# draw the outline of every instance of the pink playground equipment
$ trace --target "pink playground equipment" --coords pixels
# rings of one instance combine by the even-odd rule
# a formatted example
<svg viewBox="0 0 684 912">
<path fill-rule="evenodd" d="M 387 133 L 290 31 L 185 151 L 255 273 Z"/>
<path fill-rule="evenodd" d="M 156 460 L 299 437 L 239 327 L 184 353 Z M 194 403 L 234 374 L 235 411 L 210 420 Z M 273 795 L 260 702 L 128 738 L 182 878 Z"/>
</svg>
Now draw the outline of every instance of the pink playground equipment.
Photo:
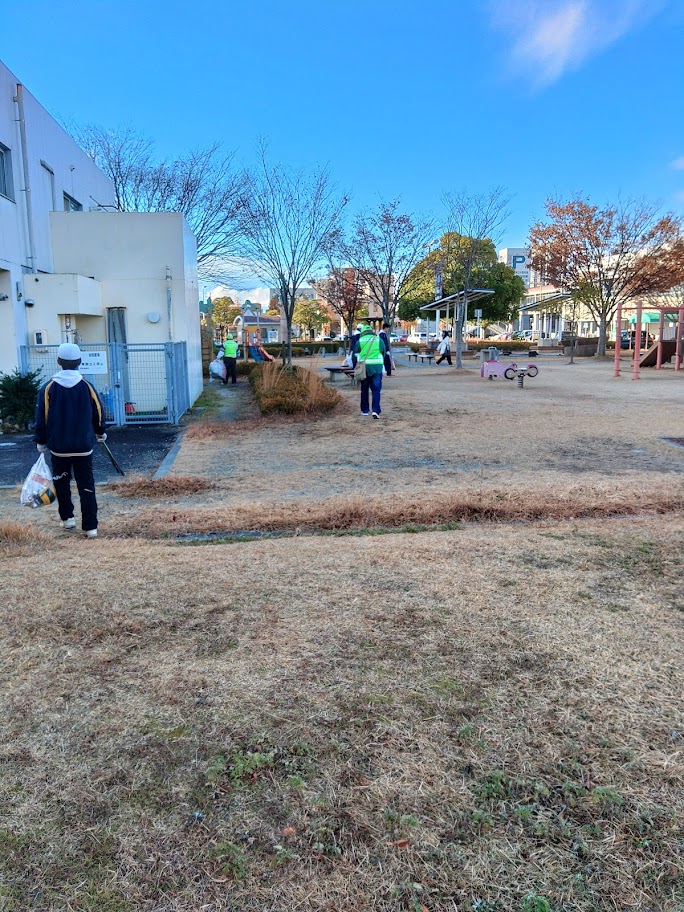
<svg viewBox="0 0 684 912">
<path fill-rule="evenodd" d="M 682 353 L 682 338 L 684 331 L 684 305 L 677 308 L 670 306 L 649 306 L 649 311 L 660 312 L 658 342 L 649 349 L 645 349 L 645 353 L 642 357 L 641 348 L 643 303 L 638 300 L 636 307 L 624 308 L 618 303 L 616 318 L 617 335 L 615 351 L 613 376 L 620 377 L 621 328 L 623 311 L 636 310 L 632 376 L 633 380 L 640 380 L 640 367 L 651 365 L 644 362 L 652 361 L 649 357 L 656 349 L 656 357 L 655 368 L 659 371 L 662 367 L 664 357 L 671 356 L 671 352 L 664 351 L 668 344 L 672 345 L 672 340 L 663 340 L 665 315 L 677 309 L 677 317 L 674 354 L 675 360 L 675 371 L 681 371 Z"/>
<path fill-rule="evenodd" d="M 492 381 L 495 377 L 502 377 L 506 379 L 511 380 L 518 378 L 518 387 L 523 389 L 525 376 L 532 378 L 537 376 L 538 372 L 538 367 L 534 364 L 529 364 L 525 367 L 519 366 L 514 362 L 507 363 L 498 361 L 493 358 L 484 362 L 481 367 L 481 378 L 487 378 Z"/>
</svg>

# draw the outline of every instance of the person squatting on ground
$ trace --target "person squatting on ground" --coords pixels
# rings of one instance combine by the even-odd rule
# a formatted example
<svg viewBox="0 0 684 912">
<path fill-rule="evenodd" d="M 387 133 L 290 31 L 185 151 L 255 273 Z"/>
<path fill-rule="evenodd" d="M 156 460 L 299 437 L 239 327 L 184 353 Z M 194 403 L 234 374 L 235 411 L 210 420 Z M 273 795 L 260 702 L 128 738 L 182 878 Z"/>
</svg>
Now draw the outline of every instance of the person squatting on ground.
<svg viewBox="0 0 684 912">
<path fill-rule="evenodd" d="M 106 440 L 103 409 L 96 391 L 83 377 L 77 369 L 81 362 L 81 353 L 77 344 L 63 343 L 59 346 L 57 361 L 61 369 L 40 389 L 37 399 L 34 440 L 40 453 L 50 451 L 53 477 L 62 529 L 69 530 L 75 529 L 74 508 L 70 486 L 72 471 L 78 489 L 81 507 L 82 528 L 88 538 L 97 538 L 98 517 L 92 461 L 93 448 L 96 438 L 100 443 Z"/>
<path fill-rule="evenodd" d="M 375 335 L 371 327 L 364 325 L 352 351 L 352 363 L 355 368 L 359 360 L 365 361 L 366 367 L 366 378 L 361 381 L 361 394 L 360 401 L 361 411 L 364 416 L 369 416 L 369 391 L 372 396 L 372 417 L 378 420 L 381 413 L 380 399 L 381 401 L 382 379 L 385 351 L 385 346 L 381 338 Z"/>
<path fill-rule="evenodd" d="M 442 331 L 442 339 L 439 344 L 438 348 L 438 352 L 440 356 L 435 363 L 440 364 L 445 358 L 450 366 L 452 365 L 450 344 L 447 331 Z"/>
<path fill-rule="evenodd" d="M 236 368 L 237 362 L 237 351 L 238 347 L 237 343 L 233 338 L 232 334 L 229 333 L 223 347 L 222 355 L 226 369 L 226 375 L 222 381 L 224 385 L 227 385 L 228 379 L 228 374 L 230 374 L 231 380 L 231 385 L 237 385 L 237 372 Z"/>
<path fill-rule="evenodd" d="M 388 333 L 390 326 L 388 323 L 384 323 L 381 331 L 378 335 L 383 342 L 385 347 L 384 366 L 387 376 L 391 378 L 393 363 L 391 353 L 391 345 Z"/>
</svg>

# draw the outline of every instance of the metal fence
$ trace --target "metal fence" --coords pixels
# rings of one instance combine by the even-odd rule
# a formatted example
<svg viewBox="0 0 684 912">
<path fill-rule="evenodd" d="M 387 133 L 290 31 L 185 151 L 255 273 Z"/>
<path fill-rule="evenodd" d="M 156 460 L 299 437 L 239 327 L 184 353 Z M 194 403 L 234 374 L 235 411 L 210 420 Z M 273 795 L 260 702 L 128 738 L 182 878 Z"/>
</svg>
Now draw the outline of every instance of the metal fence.
<svg viewBox="0 0 684 912">
<path fill-rule="evenodd" d="M 116 425 L 165 423 L 176 424 L 190 405 L 186 342 L 168 343 L 78 343 L 83 356 L 80 371 L 97 391 L 103 404 L 107 423 Z M 43 383 L 57 371 L 57 345 L 41 346 L 21 346 L 21 372 L 40 370 Z"/>
</svg>

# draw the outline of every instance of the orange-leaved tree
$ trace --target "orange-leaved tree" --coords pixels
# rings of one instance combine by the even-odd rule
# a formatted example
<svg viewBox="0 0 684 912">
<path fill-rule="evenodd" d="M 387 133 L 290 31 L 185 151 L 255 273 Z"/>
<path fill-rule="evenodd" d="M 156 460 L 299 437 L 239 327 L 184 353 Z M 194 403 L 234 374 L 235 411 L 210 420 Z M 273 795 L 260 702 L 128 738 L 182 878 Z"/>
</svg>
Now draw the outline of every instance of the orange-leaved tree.
<svg viewBox="0 0 684 912">
<path fill-rule="evenodd" d="M 637 298 L 665 291 L 684 282 L 684 242 L 681 219 L 671 213 L 660 214 L 659 208 L 642 200 L 621 200 L 602 209 L 586 200 L 578 198 L 567 201 L 549 199 L 546 203 L 546 219 L 536 222 L 530 230 L 530 265 L 548 281 L 579 297 L 589 310 L 599 326 L 598 356 L 605 355 L 608 326 L 615 316 L 618 304 L 624 305 Z"/>
</svg>

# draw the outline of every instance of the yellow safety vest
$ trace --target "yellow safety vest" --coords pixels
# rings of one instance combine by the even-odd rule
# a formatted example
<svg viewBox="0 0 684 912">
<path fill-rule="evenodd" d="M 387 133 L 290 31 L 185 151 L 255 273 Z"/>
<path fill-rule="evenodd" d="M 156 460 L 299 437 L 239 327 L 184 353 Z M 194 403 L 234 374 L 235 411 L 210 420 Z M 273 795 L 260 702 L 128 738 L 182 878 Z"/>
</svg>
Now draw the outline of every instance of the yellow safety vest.
<svg viewBox="0 0 684 912">
<path fill-rule="evenodd" d="M 359 360 L 364 360 L 367 365 L 374 364 L 383 364 L 384 362 L 380 347 L 380 338 L 370 331 L 367 331 L 361 334 L 359 342 L 359 351 L 357 356 Z"/>
</svg>

